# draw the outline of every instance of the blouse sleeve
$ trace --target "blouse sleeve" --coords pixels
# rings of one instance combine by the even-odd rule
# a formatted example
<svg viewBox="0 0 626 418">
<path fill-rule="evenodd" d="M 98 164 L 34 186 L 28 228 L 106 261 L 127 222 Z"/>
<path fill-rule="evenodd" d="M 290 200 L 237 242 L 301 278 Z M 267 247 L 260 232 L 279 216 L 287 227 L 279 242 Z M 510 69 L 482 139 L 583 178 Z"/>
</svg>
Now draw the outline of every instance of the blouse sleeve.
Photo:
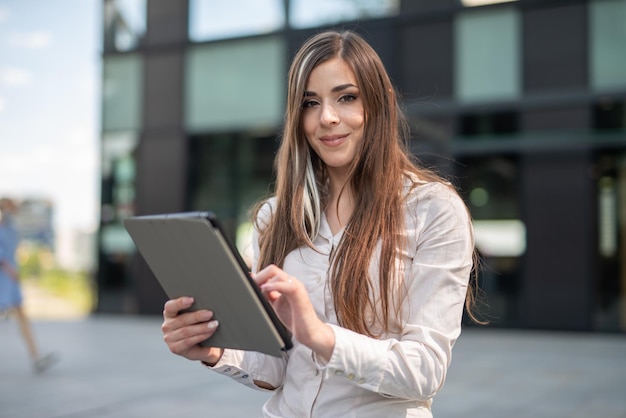
<svg viewBox="0 0 626 418">
<path fill-rule="evenodd" d="M 216 372 L 230 377 L 236 381 L 252 388 L 259 390 L 265 390 L 254 384 L 255 380 L 270 384 L 274 388 L 282 387 L 288 358 L 288 353 L 284 353 L 282 357 L 276 357 L 261 353 L 229 349 L 225 349 L 221 359 L 210 369 Z M 257 271 L 259 254 L 259 235 L 256 226 L 253 233 L 253 271 Z M 271 215 L 271 203 L 264 205 L 259 215 L 261 219 L 261 225 Z"/>
<path fill-rule="evenodd" d="M 442 184 L 428 184 L 417 188 L 427 190 L 418 192 L 418 199 L 409 204 L 409 212 L 407 216 L 407 231 L 414 245 L 410 268 L 405 277 L 408 293 L 402 307 L 403 328 L 397 338 L 374 339 L 331 324 L 337 338 L 331 358 L 325 367 L 327 373 L 349 380 L 355 384 L 384 396 L 424 401 L 433 397 L 443 385 L 451 358 L 451 350 L 461 331 L 461 323 L 470 272 L 472 267 L 473 235 L 470 219 L 463 201 L 453 190 Z"/>
</svg>

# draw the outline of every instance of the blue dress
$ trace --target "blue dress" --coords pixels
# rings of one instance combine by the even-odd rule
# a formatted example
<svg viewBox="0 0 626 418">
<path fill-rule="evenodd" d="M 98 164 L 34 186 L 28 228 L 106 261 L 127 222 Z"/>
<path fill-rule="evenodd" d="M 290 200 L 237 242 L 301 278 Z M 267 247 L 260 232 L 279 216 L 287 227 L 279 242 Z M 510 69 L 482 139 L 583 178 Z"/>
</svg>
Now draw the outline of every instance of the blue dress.
<svg viewBox="0 0 626 418">
<path fill-rule="evenodd" d="M 17 269 L 16 252 L 19 240 L 18 234 L 10 219 L 5 219 L 0 222 L 0 261 L 10 264 Z M 22 305 L 22 293 L 19 283 L 0 267 L 0 311 L 2 311 Z"/>
</svg>

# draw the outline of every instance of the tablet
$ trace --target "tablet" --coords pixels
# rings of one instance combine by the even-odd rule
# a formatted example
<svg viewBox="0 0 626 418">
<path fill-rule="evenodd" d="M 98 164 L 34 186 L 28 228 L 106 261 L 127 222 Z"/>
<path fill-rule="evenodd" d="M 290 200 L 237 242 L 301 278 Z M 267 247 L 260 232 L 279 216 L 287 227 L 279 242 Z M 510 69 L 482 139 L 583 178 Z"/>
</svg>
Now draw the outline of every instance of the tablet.
<svg viewBox="0 0 626 418">
<path fill-rule="evenodd" d="M 290 334 L 278 318 L 273 309 L 251 277 L 249 270 L 238 251 L 227 238 L 215 214 L 211 212 L 188 212 L 180 213 L 131 217 L 124 220 L 124 225 L 142 256 L 169 298 L 188 296 L 194 297 L 195 302 L 189 310 L 211 309 L 220 324 L 215 334 L 200 344 L 207 346 L 256 351 L 279 357 L 292 346 Z"/>
</svg>

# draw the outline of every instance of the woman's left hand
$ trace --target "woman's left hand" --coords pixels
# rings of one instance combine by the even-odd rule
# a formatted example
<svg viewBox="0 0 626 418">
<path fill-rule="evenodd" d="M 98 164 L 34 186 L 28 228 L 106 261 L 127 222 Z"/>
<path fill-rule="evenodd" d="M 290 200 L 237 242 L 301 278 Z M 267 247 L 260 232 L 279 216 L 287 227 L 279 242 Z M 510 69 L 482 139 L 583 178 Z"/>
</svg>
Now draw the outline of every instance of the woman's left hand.
<svg viewBox="0 0 626 418">
<path fill-rule="evenodd" d="M 335 336 L 332 328 L 319 319 L 312 305 L 306 287 L 296 278 L 289 275 L 280 268 L 274 265 L 270 265 L 252 276 L 272 306 L 279 318 L 291 332 L 298 341 L 310 348 L 319 356 L 320 360 L 327 362 L 331 357 L 335 342 Z"/>
</svg>

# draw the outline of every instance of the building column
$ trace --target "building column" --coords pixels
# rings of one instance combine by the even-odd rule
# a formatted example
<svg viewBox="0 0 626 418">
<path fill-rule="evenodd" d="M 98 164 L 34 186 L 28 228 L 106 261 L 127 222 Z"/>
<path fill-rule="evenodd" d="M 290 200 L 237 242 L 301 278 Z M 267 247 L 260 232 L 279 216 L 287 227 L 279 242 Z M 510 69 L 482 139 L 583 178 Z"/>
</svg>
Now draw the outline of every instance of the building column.
<svg viewBox="0 0 626 418">
<path fill-rule="evenodd" d="M 136 156 L 137 165 L 136 190 L 136 211 L 137 215 L 177 212 L 185 210 L 187 180 L 186 173 L 188 147 L 183 118 L 185 51 L 181 46 L 187 43 L 188 1 L 150 0 L 147 4 L 147 30 L 142 50 L 144 65 L 143 128 Z M 166 296 L 141 256 L 137 254 L 131 268 L 135 284 L 138 312 L 144 314 L 161 313 Z"/>
<path fill-rule="evenodd" d="M 569 150 L 557 152 L 534 152 L 522 156 L 523 215 L 527 229 L 527 250 L 524 261 L 520 317 L 524 328 L 574 330 L 591 330 L 593 326 L 594 292 L 593 266 L 595 243 L 595 195 L 593 191 L 593 181 L 590 176 L 591 158 L 588 150 Z"/>
</svg>

